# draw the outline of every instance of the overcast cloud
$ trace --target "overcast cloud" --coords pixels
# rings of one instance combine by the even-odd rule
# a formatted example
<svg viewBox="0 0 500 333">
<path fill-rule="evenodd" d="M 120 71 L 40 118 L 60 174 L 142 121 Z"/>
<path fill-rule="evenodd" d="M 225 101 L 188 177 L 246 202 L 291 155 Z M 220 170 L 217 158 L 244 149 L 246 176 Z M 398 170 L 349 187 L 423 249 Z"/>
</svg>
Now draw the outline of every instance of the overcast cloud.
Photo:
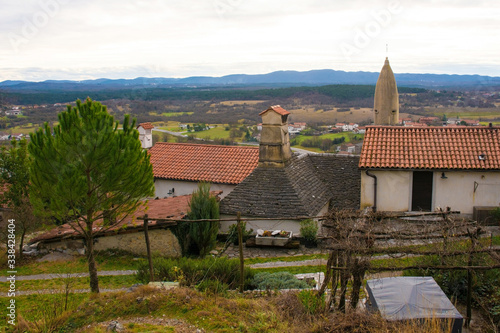
<svg viewBox="0 0 500 333">
<path fill-rule="evenodd" d="M 283 70 L 333 69 L 351 71 L 379 71 L 386 55 L 386 43 L 393 70 L 397 73 L 428 73 L 473 74 L 500 76 L 500 4 L 498 0 L 468 1 L 435 1 L 379 0 L 375 1 L 217 0 L 152 0 L 148 1 L 120 0 L 0 0 L 0 80 L 90 79 L 94 78 L 173 77 L 204 75 L 217 76 L 240 73 L 252 74 Z"/>
</svg>

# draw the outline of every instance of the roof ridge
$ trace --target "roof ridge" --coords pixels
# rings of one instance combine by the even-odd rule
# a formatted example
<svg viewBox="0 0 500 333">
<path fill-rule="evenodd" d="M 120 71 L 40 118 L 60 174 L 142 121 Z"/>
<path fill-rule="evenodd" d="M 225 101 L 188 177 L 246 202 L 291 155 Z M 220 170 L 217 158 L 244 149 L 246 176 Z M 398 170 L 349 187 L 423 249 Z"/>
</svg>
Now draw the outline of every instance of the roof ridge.
<svg viewBox="0 0 500 333">
<path fill-rule="evenodd" d="M 209 147 L 230 148 L 241 148 L 248 149 L 246 148 L 255 149 L 259 149 L 259 147 L 257 146 L 248 146 L 228 145 L 207 144 L 192 143 L 188 143 L 168 142 L 158 142 L 154 145 L 160 144 L 158 145 L 173 145 L 186 146 L 205 147 Z"/>
</svg>

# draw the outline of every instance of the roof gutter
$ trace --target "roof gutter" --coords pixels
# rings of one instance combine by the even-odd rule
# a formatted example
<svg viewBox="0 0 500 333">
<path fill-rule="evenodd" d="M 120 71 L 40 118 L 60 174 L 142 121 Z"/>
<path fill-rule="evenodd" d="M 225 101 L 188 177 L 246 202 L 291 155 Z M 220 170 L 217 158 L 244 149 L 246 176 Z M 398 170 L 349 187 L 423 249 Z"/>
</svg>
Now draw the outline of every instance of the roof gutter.
<svg viewBox="0 0 500 333">
<path fill-rule="evenodd" d="M 367 176 L 368 176 L 374 179 L 374 204 L 372 207 L 373 212 L 376 212 L 377 210 L 377 177 L 368 170 L 365 171 L 365 172 Z"/>
</svg>

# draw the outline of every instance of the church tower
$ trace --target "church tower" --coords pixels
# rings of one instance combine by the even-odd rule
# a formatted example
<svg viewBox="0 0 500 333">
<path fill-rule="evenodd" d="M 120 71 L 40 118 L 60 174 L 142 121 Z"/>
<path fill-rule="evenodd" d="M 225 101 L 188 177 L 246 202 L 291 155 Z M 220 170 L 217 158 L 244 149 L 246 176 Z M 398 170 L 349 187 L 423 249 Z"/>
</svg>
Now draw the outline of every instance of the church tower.
<svg viewBox="0 0 500 333">
<path fill-rule="evenodd" d="M 399 97 L 395 78 L 387 57 L 379 75 L 375 90 L 374 105 L 374 121 L 375 125 L 397 125 L 399 122 Z"/>
</svg>

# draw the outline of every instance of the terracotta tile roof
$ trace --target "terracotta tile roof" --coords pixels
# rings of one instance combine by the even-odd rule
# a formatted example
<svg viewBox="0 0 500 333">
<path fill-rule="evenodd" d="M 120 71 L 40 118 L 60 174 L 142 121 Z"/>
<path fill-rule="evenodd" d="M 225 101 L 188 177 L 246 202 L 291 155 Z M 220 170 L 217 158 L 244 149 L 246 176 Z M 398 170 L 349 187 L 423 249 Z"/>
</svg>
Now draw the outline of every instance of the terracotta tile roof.
<svg viewBox="0 0 500 333">
<path fill-rule="evenodd" d="M 276 112 L 281 115 L 288 115 L 291 113 L 284 109 L 279 105 L 274 105 L 276 106 L 272 106 L 266 110 L 265 110 L 260 113 L 259 112 L 259 116 L 261 116 L 265 113 L 271 110 L 275 111 Z"/>
<path fill-rule="evenodd" d="M 359 168 L 419 169 L 446 169 L 469 170 L 500 170 L 500 127 L 468 127 L 464 126 L 458 127 L 427 127 L 423 128 L 380 126 L 368 126 L 365 135 L 359 164 Z"/>
<path fill-rule="evenodd" d="M 135 230 L 139 231 L 143 229 L 143 220 L 137 220 L 138 217 L 142 217 L 147 213 L 148 217 L 152 219 L 147 226 L 150 228 L 159 228 L 177 225 L 175 221 L 156 221 L 155 218 L 166 218 L 175 220 L 179 220 L 186 217 L 189 209 L 189 203 L 191 195 L 182 196 L 151 200 L 143 203 L 132 215 L 125 218 L 111 228 L 104 231 L 100 232 L 99 236 L 105 236 Z M 55 241 L 66 238 L 82 238 L 80 234 L 74 230 L 71 225 L 76 226 L 75 222 L 71 224 L 67 223 L 57 227 L 31 240 L 30 244 L 42 241 Z M 98 233 L 101 229 L 102 219 L 95 222 L 94 231 Z M 213 195 L 218 196 L 223 192 L 221 191 L 212 191 Z"/>
<path fill-rule="evenodd" d="M 238 184 L 244 179 L 257 167 L 259 155 L 259 147 L 224 146 L 196 144 L 174 143 L 156 143 L 149 151 L 153 168 L 153 173 L 155 178 L 170 179 L 192 181 L 205 181 L 213 183 Z"/>
<path fill-rule="evenodd" d="M 138 124 L 137 128 L 138 127 L 142 127 L 146 130 L 148 129 L 152 129 L 155 127 L 149 122 L 145 122 L 147 123 L 142 123 Z"/>
</svg>

